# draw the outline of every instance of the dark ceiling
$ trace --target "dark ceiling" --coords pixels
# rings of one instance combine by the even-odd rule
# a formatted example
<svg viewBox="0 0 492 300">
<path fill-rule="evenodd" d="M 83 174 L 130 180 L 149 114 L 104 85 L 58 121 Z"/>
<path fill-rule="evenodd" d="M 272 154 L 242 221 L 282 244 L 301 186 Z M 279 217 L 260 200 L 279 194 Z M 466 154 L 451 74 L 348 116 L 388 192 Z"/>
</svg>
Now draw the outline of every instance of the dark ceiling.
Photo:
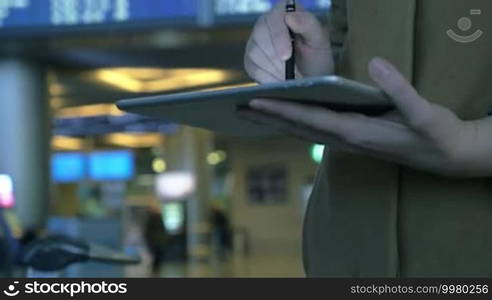
<svg viewBox="0 0 492 300">
<path fill-rule="evenodd" d="M 242 72 L 243 53 L 250 28 L 233 27 L 235 28 L 156 30 L 149 32 L 135 32 L 126 34 L 116 33 L 101 33 L 97 36 L 84 35 L 80 36 L 66 36 L 56 39 L 38 39 L 6 42 L 0 48 L 0 53 L 12 55 L 18 55 L 44 63 L 55 73 L 57 79 L 67 92 L 63 97 L 63 106 L 72 106 L 99 103 L 112 103 L 119 99 L 139 96 L 110 87 L 87 79 L 86 73 L 91 70 L 108 67 L 144 67 L 167 68 L 215 68 L 236 70 L 242 73 L 232 84 L 249 81 L 248 77 Z"/>
</svg>

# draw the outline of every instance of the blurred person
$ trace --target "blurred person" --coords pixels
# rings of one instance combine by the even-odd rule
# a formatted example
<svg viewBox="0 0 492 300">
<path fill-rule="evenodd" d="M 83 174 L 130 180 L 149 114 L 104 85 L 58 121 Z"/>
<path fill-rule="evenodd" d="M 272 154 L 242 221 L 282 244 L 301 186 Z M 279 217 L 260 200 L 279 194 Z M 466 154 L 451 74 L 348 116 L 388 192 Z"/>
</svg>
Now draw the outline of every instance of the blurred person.
<svg viewBox="0 0 492 300">
<path fill-rule="evenodd" d="M 16 257 L 18 253 L 20 245 L 13 235 L 11 230 L 10 225 L 6 219 L 5 214 L 5 210 L 2 208 L 0 208 L 0 277 L 11 277 L 14 270 L 14 266 L 16 262 Z"/>
<path fill-rule="evenodd" d="M 125 236 L 124 240 L 125 250 L 127 254 L 131 254 L 139 256 L 141 258 L 141 262 L 137 265 L 133 265 L 125 266 L 125 277 L 135 278 L 136 277 L 149 277 L 149 270 L 151 270 L 152 258 L 146 246 L 144 235 L 145 211 L 140 207 L 128 207 L 128 224 L 125 231 Z"/>
<path fill-rule="evenodd" d="M 34 241 L 38 239 L 40 236 L 39 232 L 35 229 L 28 229 L 26 230 L 25 230 L 19 240 L 20 244 L 24 246 L 29 244 Z"/>
<path fill-rule="evenodd" d="M 152 273 L 154 277 L 159 277 L 163 262 L 165 258 L 166 252 L 166 248 L 169 237 L 167 232 L 164 226 L 161 213 L 158 208 L 153 207 L 149 209 L 144 228 L 144 235 L 147 248 L 152 257 Z"/>
<path fill-rule="evenodd" d="M 100 184 L 94 183 L 90 185 L 83 185 L 81 188 L 82 199 L 81 206 L 81 215 L 85 217 L 94 218 L 100 219 L 108 216 L 108 212 L 102 200 L 102 196 Z"/>
<path fill-rule="evenodd" d="M 304 230 L 304 262 L 307 275 L 319 277 L 411 277 L 492 276 L 492 140 L 492 118 L 487 115 L 492 105 L 492 60 L 490 53 L 492 46 L 492 2 L 486 0 L 454 1 L 444 0 L 373 0 L 369 1 L 333 0 L 328 29 L 324 28 L 313 15 L 305 11 L 285 14 L 285 1 L 259 19 L 249 40 L 244 61 L 246 70 L 253 79 L 260 83 L 282 81 L 285 77 L 285 62 L 292 52 L 288 28 L 296 35 L 297 71 L 298 78 L 334 74 L 376 86 L 383 90 L 395 107 L 389 114 L 373 117 L 352 113 L 339 113 L 322 108 L 262 99 L 253 100 L 249 106 L 258 114 L 248 117 L 253 121 L 271 124 L 289 134 L 311 141 L 327 145 L 324 160 L 319 170 L 305 219 Z M 475 40 L 467 42 L 452 36 L 452 30 Z M 336 56 L 330 44 L 342 50 Z"/>
<path fill-rule="evenodd" d="M 1 208 L 0 209 L 0 277 L 4 276 L 7 277 L 17 276 L 17 272 L 19 271 L 20 257 L 25 248 L 31 243 L 38 239 L 42 234 L 42 232 L 34 228 L 27 228 L 23 229 L 19 223 L 17 216 L 12 211 Z"/>
<path fill-rule="evenodd" d="M 223 260 L 227 259 L 227 257 L 232 247 L 232 234 L 229 219 L 223 210 L 218 207 L 217 205 L 213 205 L 210 212 L 210 219 L 212 227 L 212 240 L 214 245 L 217 250 L 217 254 L 219 259 Z"/>
</svg>

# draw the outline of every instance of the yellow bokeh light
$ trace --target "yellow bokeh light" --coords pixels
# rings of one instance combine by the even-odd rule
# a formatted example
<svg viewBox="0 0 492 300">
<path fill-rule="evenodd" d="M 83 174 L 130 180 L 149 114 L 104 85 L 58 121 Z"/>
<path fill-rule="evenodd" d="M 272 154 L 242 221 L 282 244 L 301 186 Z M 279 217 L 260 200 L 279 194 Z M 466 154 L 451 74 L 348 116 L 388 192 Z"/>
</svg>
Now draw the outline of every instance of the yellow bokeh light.
<svg viewBox="0 0 492 300">
<path fill-rule="evenodd" d="M 227 159 L 227 155 L 226 155 L 225 151 L 220 150 L 209 153 L 207 156 L 207 163 L 211 165 L 217 165 L 221 163 Z"/>
<path fill-rule="evenodd" d="M 209 85 L 218 84 L 237 77 L 238 73 L 234 71 L 217 69 L 199 69 L 195 68 L 173 69 L 168 70 L 164 69 L 146 68 L 108 68 L 94 71 L 90 73 L 90 76 L 101 82 L 127 92 L 138 93 L 147 93 L 160 92 L 190 88 Z"/>
<path fill-rule="evenodd" d="M 51 145 L 54 150 L 67 151 L 79 151 L 83 149 L 84 145 L 84 140 L 79 138 L 68 137 L 62 136 L 54 136 L 52 139 Z"/>
<path fill-rule="evenodd" d="M 204 92 L 208 91 L 218 91 L 235 88 L 240 88 L 257 86 L 259 84 L 255 83 L 243 83 L 239 84 L 227 85 L 216 87 L 204 89 L 199 90 Z"/>
<path fill-rule="evenodd" d="M 66 92 L 66 88 L 62 85 L 58 83 L 51 83 L 49 86 L 49 92 L 50 96 L 57 97 L 59 97 L 65 94 Z"/>
<path fill-rule="evenodd" d="M 125 113 L 120 110 L 113 104 L 95 104 L 93 105 L 88 105 L 73 107 L 61 108 L 56 111 L 56 116 L 66 118 L 82 117 L 101 116 L 107 115 L 114 116 L 120 116 Z"/>
<path fill-rule="evenodd" d="M 118 133 L 114 133 L 116 134 L 111 134 L 104 137 L 104 142 L 114 145 L 122 147 L 131 148 L 148 148 L 158 146 L 163 144 L 165 138 L 160 134 L 155 133 L 141 134 L 134 134 Z"/>
<path fill-rule="evenodd" d="M 152 167 L 154 172 L 157 173 L 161 173 L 165 172 L 167 168 L 167 164 L 165 160 L 161 158 L 155 158 L 152 163 Z"/>
</svg>

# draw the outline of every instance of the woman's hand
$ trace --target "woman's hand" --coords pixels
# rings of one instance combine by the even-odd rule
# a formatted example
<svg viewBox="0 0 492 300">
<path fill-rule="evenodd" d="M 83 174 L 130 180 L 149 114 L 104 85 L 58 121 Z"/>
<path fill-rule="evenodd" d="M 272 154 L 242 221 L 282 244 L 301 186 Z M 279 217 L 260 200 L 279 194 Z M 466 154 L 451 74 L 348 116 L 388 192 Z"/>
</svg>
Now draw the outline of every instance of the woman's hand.
<svg viewBox="0 0 492 300">
<path fill-rule="evenodd" d="M 286 0 L 281 2 L 270 12 L 260 17 L 256 24 L 248 42 L 244 59 L 245 69 L 252 79 L 260 83 L 276 82 L 285 80 L 285 61 L 291 57 L 292 51 L 292 46 L 289 30 L 289 27 L 296 36 L 296 69 L 297 77 L 303 77 L 328 75 L 333 73 L 333 59 L 328 34 L 313 14 L 304 11 L 299 7 L 297 12 L 285 13 Z"/>
<path fill-rule="evenodd" d="M 411 85 L 395 67 L 381 58 L 374 58 L 369 65 L 369 75 L 394 103 L 396 110 L 382 117 L 370 117 L 354 113 L 339 113 L 319 107 L 308 106 L 271 100 L 253 100 L 250 104 L 252 111 L 244 112 L 244 117 L 257 122 L 270 124 L 285 132 L 309 140 L 325 144 L 333 148 L 374 157 L 419 169 L 450 176 L 490 176 L 492 172 L 492 122 L 491 118 L 477 121 L 462 121 L 449 109 L 432 103 L 421 97 Z"/>
</svg>

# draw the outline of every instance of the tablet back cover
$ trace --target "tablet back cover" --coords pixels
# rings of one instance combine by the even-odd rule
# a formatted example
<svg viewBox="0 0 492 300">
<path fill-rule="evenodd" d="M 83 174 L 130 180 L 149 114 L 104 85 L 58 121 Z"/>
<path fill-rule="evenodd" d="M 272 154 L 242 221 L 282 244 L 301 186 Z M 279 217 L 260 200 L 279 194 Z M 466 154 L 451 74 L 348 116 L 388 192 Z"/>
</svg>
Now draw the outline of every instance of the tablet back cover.
<svg viewBox="0 0 492 300">
<path fill-rule="evenodd" d="M 311 105 L 317 105 L 322 109 L 327 108 L 338 111 L 345 111 L 358 112 L 370 115 L 374 115 L 384 113 L 392 108 L 386 96 L 378 89 L 336 76 L 328 76 L 289 81 L 216 91 L 181 93 L 122 100 L 116 103 L 121 110 L 129 112 L 171 121 L 180 124 L 203 128 L 227 135 L 242 136 L 267 136 L 278 134 L 274 129 L 237 118 L 237 108 L 246 107 L 251 99 L 264 98 L 278 99 Z"/>
</svg>

